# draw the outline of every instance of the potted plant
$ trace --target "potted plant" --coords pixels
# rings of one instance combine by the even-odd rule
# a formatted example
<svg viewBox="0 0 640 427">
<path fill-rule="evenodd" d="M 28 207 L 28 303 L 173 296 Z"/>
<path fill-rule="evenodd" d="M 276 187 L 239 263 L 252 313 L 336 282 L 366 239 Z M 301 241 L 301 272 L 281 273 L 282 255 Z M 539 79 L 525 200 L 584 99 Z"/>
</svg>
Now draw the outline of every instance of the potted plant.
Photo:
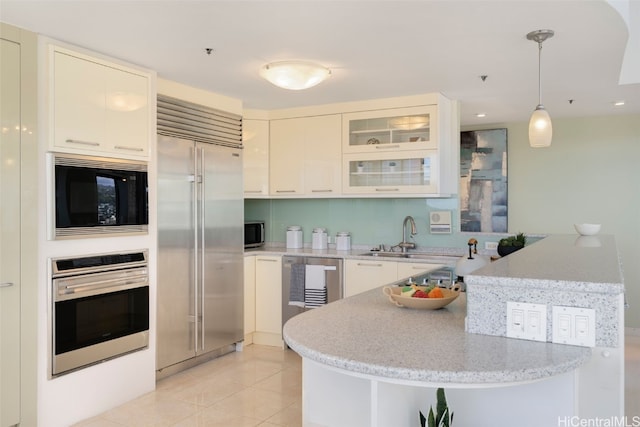
<svg viewBox="0 0 640 427">
<path fill-rule="evenodd" d="M 419 414 L 421 427 L 451 427 L 453 420 L 453 412 L 450 412 L 446 400 L 445 393 L 443 388 L 438 388 L 436 391 L 437 402 L 435 415 L 432 407 L 431 406 L 427 418 L 420 410 Z"/>
<path fill-rule="evenodd" d="M 523 248 L 526 243 L 526 236 L 522 233 L 518 233 L 517 235 L 504 238 L 500 240 L 498 246 L 497 251 L 500 256 L 505 256 L 511 253 Z"/>
</svg>

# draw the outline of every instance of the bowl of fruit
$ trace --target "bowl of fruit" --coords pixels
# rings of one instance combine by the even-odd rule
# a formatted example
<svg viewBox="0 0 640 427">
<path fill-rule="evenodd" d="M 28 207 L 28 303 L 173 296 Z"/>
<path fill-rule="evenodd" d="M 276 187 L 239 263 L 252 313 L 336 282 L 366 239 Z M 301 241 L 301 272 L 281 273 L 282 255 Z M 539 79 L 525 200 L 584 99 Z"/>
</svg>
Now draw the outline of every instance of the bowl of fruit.
<svg viewBox="0 0 640 427">
<path fill-rule="evenodd" d="M 414 284 L 394 287 L 386 286 L 383 289 L 384 294 L 388 296 L 389 300 L 398 307 L 406 307 L 410 308 L 435 310 L 444 307 L 453 301 L 459 296 L 461 288 L 461 284 L 457 283 L 450 289 L 438 287 L 434 285 L 424 286 Z"/>
</svg>

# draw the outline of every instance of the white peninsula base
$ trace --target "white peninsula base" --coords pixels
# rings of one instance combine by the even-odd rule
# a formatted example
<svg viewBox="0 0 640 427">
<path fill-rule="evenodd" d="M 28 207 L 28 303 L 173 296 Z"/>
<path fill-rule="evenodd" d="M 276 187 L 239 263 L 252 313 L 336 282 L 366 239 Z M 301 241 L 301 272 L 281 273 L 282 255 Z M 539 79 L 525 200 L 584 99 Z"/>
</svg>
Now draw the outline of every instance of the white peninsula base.
<svg viewBox="0 0 640 427">
<path fill-rule="evenodd" d="M 436 384 L 423 383 L 371 377 L 326 366 L 308 359 L 303 359 L 303 426 L 324 427 L 386 427 L 419 426 L 419 410 L 426 416 L 431 406 L 436 407 Z M 443 384 L 449 408 L 454 414 L 454 426 L 495 427 L 530 427 L 570 425 L 569 421 L 574 415 L 575 396 L 574 392 L 575 374 L 571 372 L 546 379 L 517 384 L 484 384 L 476 386 L 468 384 Z"/>
</svg>

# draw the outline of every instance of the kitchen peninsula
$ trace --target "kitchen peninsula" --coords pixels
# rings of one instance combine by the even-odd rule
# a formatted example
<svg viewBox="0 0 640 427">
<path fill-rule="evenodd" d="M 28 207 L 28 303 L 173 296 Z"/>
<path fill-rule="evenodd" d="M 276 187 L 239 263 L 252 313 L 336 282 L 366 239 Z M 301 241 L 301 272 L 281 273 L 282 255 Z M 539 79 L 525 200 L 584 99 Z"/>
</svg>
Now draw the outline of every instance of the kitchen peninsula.
<svg viewBox="0 0 640 427">
<path fill-rule="evenodd" d="M 303 357 L 303 425 L 393 426 L 418 424 L 418 411 L 426 413 L 435 402 L 435 388 L 445 387 L 450 408 L 455 414 L 456 425 L 527 426 L 558 425 L 559 420 L 575 417 L 611 417 L 623 415 L 623 312 L 624 288 L 614 239 L 607 235 L 585 241 L 576 236 L 550 236 L 520 251 L 483 268 L 467 278 L 468 292 L 442 310 L 428 311 L 399 308 L 391 304 L 380 288 L 344 299 L 293 318 L 284 326 L 284 338 L 288 345 Z M 528 290 L 519 289 L 520 302 L 549 304 L 546 342 L 506 338 L 506 307 L 493 293 L 502 291 L 499 286 L 518 288 L 525 284 Z M 593 306 L 589 302 L 616 306 L 596 308 L 596 348 L 552 343 L 551 305 Z M 493 322 L 477 333 L 465 332 L 474 321 L 477 294 L 476 289 L 486 292 L 483 304 L 503 308 L 487 312 Z M 566 292 L 574 292 L 580 298 L 566 299 Z M 553 301 L 554 292 L 563 300 Z M 549 276 L 557 273 L 558 281 Z"/>
</svg>

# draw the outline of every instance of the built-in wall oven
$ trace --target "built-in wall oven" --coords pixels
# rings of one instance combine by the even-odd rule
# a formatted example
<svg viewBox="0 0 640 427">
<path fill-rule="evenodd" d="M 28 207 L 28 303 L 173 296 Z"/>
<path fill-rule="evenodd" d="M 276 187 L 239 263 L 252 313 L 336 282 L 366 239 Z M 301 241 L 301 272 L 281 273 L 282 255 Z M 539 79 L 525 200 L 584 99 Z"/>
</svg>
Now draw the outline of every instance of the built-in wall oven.
<svg viewBox="0 0 640 427">
<path fill-rule="evenodd" d="M 60 258 L 51 260 L 52 272 L 52 376 L 63 374 L 96 363 L 148 347 L 149 337 L 149 289 L 148 254 L 146 250 L 132 252 L 103 254 L 71 258 Z"/>
</svg>

